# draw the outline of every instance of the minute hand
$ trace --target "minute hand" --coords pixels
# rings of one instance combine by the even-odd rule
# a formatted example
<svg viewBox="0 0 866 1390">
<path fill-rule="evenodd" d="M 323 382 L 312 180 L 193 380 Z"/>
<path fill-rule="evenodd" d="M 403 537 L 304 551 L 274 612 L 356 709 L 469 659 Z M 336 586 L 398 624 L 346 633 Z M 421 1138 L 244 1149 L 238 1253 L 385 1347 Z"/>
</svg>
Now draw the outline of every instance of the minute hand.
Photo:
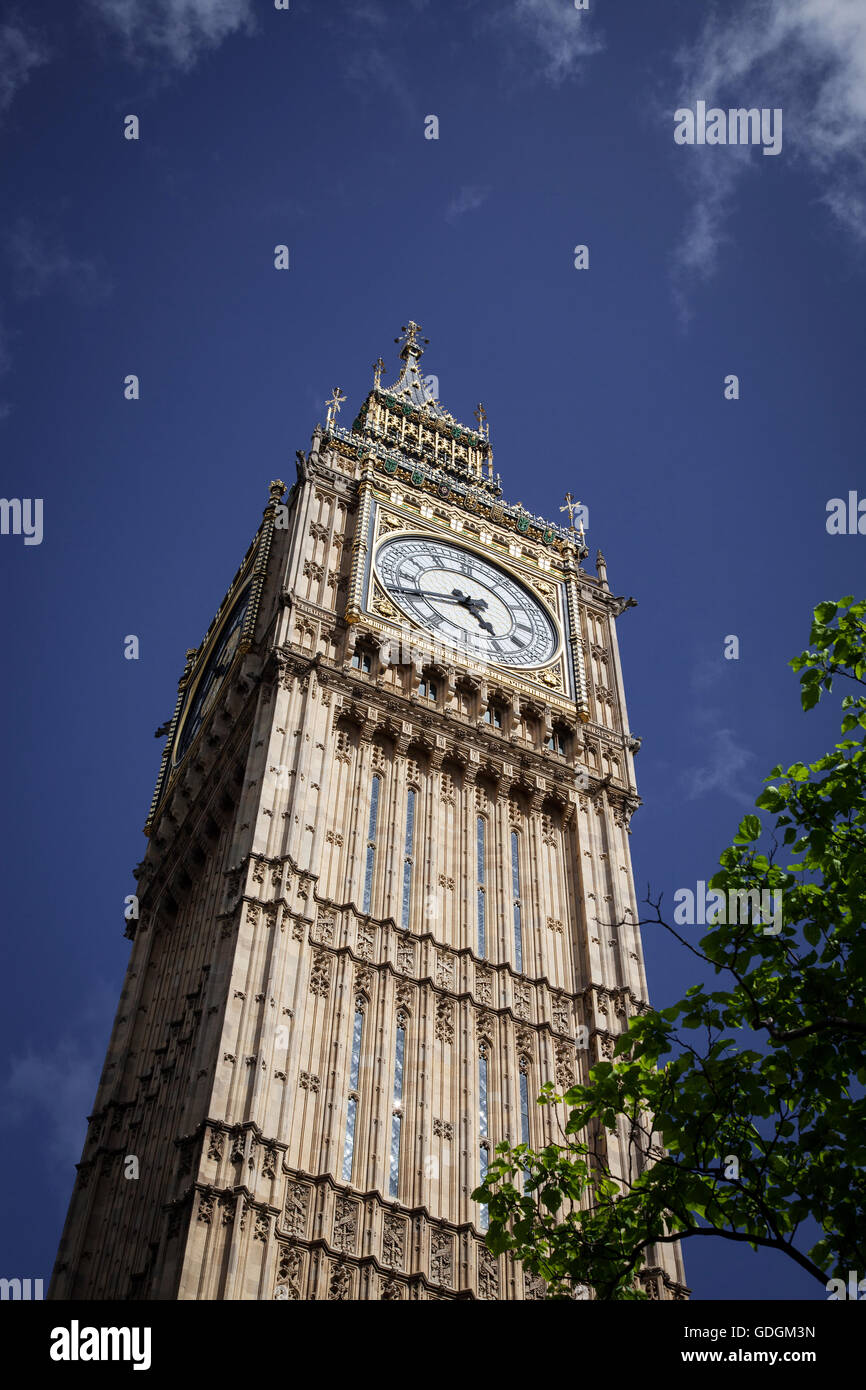
<svg viewBox="0 0 866 1390">
<path fill-rule="evenodd" d="M 402 594 L 432 599 L 438 602 L 455 603 L 463 606 L 467 606 L 467 600 L 465 596 L 457 597 L 450 595 L 441 594 L 434 591 L 425 591 L 418 589 L 414 589 L 395 587 L 390 590 L 391 593 L 398 594 Z"/>
</svg>

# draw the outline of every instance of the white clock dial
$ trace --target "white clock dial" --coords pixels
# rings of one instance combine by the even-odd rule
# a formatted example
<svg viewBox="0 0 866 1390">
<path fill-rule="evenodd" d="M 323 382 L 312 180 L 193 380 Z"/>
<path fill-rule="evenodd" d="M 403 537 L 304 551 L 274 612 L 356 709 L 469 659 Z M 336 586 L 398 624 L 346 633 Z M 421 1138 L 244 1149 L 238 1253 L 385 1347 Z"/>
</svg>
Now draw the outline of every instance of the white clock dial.
<svg viewBox="0 0 866 1390">
<path fill-rule="evenodd" d="M 416 623 L 434 634 L 439 641 L 463 651 L 478 660 L 507 666 L 529 668 L 542 666 L 552 661 L 560 645 L 556 627 L 545 609 L 526 587 L 500 567 L 459 546 L 432 538 L 399 536 L 382 542 L 376 555 L 376 572 L 393 603 Z"/>
</svg>

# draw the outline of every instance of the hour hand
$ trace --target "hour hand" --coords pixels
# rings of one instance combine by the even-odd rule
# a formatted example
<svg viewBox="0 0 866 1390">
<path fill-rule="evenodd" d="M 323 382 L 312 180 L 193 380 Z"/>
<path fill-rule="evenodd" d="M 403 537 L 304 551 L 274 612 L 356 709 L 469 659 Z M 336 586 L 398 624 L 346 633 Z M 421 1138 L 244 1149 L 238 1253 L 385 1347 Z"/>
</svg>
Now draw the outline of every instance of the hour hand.
<svg viewBox="0 0 866 1390">
<path fill-rule="evenodd" d="M 470 611 L 476 619 L 482 629 L 488 631 L 491 635 L 495 635 L 494 629 L 491 623 L 482 617 L 479 611 L 480 607 L 486 607 L 486 600 L 473 601 L 468 607 Z"/>
</svg>

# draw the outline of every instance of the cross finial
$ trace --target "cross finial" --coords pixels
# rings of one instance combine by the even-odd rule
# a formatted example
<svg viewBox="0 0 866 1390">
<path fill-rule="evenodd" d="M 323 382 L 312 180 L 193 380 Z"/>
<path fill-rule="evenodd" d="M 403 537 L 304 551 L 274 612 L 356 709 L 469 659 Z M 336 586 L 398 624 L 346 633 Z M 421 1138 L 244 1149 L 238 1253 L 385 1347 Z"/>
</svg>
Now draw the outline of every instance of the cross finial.
<svg viewBox="0 0 866 1390">
<path fill-rule="evenodd" d="M 423 353 L 423 348 L 418 345 L 422 342 L 425 346 L 429 344 L 429 339 L 419 337 L 421 330 L 421 325 L 411 320 L 408 325 L 401 326 L 403 346 L 400 353 L 400 357 L 405 360 L 411 355 L 419 358 Z M 396 344 L 402 341 L 400 337 L 394 339 Z"/>
<path fill-rule="evenodd" d="M 574 518 L 576 512 L 582 512 L 582 504 L 574 498 L 570 491 L 565 494 L 565 505 L 560 507 L 561 512 L 568 512 L 569 516 L 570 528 L 573 531 L 578 528 L 581 541 L 584 542 L 584 528 L 582 514 L 579 519 L 579 526 L 575 529 Z"/>
<path fill-rule="evenodd" d="M 474 417 L 478 423 L 478 431 L 481 436 L 485 438 L 489 437 L 489 427 L 485 430 L 487 418 L 487 412 L 480 401 L 474 413 Z"/>
<path fill-rule="evenodd" d="M 378 390 L 381 386 L 381 382 L 382 374 L 385 369 L 385 363 L 382 357 L 379 356 L 373 367 L 374 375 L 374 389 Z"/>
<path fill-rule="evenodd" d="M 336 421 L 336 416 L 340 409 L 342 404 L 346 399 L 346 395 L 342 393 L 339 387 L 335 385 L 332 396 L 326 403 L 328 409 L 326 425 L 327 429 L 331 430 L 334 426 Z"/>
</svg>

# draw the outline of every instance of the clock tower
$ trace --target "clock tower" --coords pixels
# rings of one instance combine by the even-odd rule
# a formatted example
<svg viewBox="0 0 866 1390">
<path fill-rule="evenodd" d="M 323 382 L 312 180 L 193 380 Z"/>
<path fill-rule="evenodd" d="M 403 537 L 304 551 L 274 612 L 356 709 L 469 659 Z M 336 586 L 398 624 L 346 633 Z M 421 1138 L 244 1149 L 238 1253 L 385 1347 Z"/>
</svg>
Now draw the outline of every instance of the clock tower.
<svg viewBox="0 0 866 1390">
<path fill-rule="evenodd" d="M 582 529 L 560 527 L 504 499 L 481 406 L 473 429 L 457 424 L 422 377 L 420 327 L 404 328 L 397 381 L 382 387 L 383 361 L 350 429 L 337 422 L 344 395 L 336 389 L 290 491 L 274 482 L 262 522 L 200 647 L 188 652 L 147 825 L 148 845 L 127 915 L 132 953 L 48 1297 L 243 1300 L 540 1299 L 545 1286 L 484 1246 L 485 1211 L 470 1199 L 499 1140 L 545 1144 L 557 1133 L 553 1110 L 533 1104 L 545 1080 L 565 1088 L 606 1056 L 630 1017 L 648 1004 L 628 841 L 630 816 L 638 804 L 615 625 L 625 603 L 611 594 L 601 553 L 590 575 Z M 680 1250 L 664 1245 L 639 1276 L 653 1298 L 686 1297 Z M 629 1134 L 607 1138 L 611 1169 L 628 1172 Z"/>
</svg>

